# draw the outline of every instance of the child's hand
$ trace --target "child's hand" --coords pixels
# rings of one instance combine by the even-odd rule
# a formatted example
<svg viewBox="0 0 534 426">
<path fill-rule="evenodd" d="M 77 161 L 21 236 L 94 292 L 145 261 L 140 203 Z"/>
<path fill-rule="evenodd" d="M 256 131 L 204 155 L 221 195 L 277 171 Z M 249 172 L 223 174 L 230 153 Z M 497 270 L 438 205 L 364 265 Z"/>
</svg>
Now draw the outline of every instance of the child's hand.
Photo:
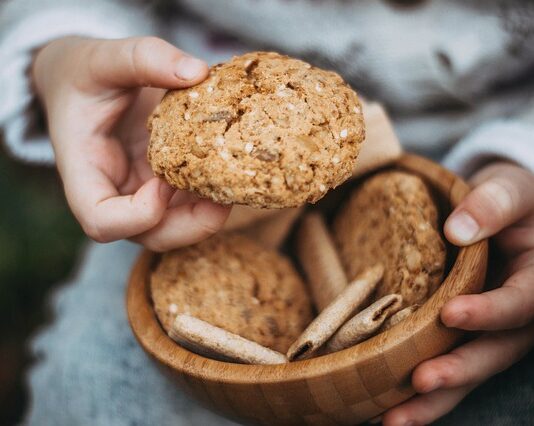
<svg viewBox="0 0 534 426">
<path fill-rule="evenodd" d="M 450 353 L 422 363 L 414 371 L 412 381 L 414 388 L 421 394 L 387 412 L 383 417 L 384 426 L 418 425 L 430 423 L 450 411 L 474 388 L 495 374 L 509 367 L 525 355 L 534 344 L 534 175 L 517 166 L 507 163 L 497 163 L 487 167 L 472 178 L 473 190 L 449 217 L 445 224 L 445 234 L 452 243 L 463 246 L 494 235 L 497 241 L 509 257 L 506 279 L 500 288 L 476 295 L 459 296 L 448 302 L 441 311 L 441 319 L 446 326 L 470 330 L 486 330 L 482 336 L 454 350 Z"/>
<path fill-rule="evenodd" d="M 162 251 L 201 240 L 220 228 L 228 215 L 229 209 L 205 200 L 199 200 L 181 191 L 176 192 L 161 179 L 154 177 L 146 158 L 148 134 L 145 128 L 147 116 L 161 99 L 164 91 L 156 88 L 180 88 L 194 85 L 206 78 L 209 69 L 204 62 L 189 56 L 162 40 L 154 38 L 137 38 L 109 41 L 68 37 L 51 42 L 37 53 L 32 70 L 35 86 L 47 113 L 49 131 L 55 152 L 57 165 L 70 207 L 86 233 L 95 240 L 105 242 L 126 238 L 137 241 L 154 250 Z"/>
</svg>

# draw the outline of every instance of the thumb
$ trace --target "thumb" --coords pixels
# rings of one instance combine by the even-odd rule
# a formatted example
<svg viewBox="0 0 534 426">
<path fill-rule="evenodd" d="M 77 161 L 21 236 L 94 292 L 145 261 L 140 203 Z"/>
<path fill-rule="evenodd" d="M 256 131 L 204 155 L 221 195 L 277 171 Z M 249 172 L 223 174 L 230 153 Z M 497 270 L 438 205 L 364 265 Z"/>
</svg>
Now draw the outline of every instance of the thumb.
<svg viewBox="0 0 534 426">
<path fill-rule="evenodd" d="M 532 189 L 534 182 L 532 174 L 520 167 L 509 164 L 499 164 L 487 168 L 473 178 L 474 188 L 457 207 L 445 222 L 444 231 L 449 241 L 460 246 L 467 245 L 496 234 L 504 228 L 518 221 L 534 208 L 534 193 Z"/>
<path fill-rule="evenodd" d="M 110 88 L 150 87 L 165 88 L 169 89 L 187 87 L 194 85 L 205 79 L 208 73 L 208 65 L 203 61 L 191 56 L 163 40 L 155 37 L 141 37 L 118 40 L 98 40 L 92 43 L 88 56 L 91 78 L 102 86 Z"/>
</svg>

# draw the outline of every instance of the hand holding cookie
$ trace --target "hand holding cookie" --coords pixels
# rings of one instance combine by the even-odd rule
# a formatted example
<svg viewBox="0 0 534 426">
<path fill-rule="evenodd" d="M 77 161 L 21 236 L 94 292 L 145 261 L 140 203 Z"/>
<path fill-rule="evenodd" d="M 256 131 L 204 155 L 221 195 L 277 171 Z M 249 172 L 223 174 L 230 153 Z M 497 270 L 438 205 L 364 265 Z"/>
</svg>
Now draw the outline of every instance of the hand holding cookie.
<svg viewBox="0 0 534 426">
<path fill-rule="evenodd" d="M 199 200 L 186 193 L 176 192 L 163 179 L 155 178 L 146 160 L 148 134 L 145 128 L 146 117 L 160 101 L 164 91 L 156 88 L 171 89 L 189 87 L 202 81 L 208 75 L 208 66 L 202 61 L 192 57 L 160 39 L 152 38 L 136 38 L 121 40 L 102 40 L 68 37 L 51 42 L 37 53 L 32 69 L 35 86 L 45 108 L 58 169 L 64 184 L 66 196 L 71 208 L 87 235 L 102 243 L 124 238 L 131 238 L 154 250 L 160 251 L 195 242 L 209 235 L 221 227 L 228 213 L 228 209 L 204 200 Z"/>
</svg>

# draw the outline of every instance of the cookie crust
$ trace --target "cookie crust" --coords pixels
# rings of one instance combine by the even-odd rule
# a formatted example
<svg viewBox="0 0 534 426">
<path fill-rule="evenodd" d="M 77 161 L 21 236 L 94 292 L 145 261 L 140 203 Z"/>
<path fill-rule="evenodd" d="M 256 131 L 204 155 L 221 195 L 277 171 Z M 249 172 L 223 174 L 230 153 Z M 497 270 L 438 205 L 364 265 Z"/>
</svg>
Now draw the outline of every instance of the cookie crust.
<svg viewBox="0 0 534 426">
<path fill-rule="evenodd" d="M 192 191 L 203 197 L 225 204 L 244 204 L 258 208 L 274 208 L 293 207 L 319 200 L 329 189 L 337 186 L 350 177 L 365 133 L 361 106 L 356 94 L 336 73 L 319 69 L 299 60 L 271 52 L 252 52 L 212 67 L 208 79 L 196 86 L 183 90 L 169 91 L 149 119 L 148 126 L 151 133 L 148 157 L 155 174 L 163 177 L 176 188 Z"/>
</svg>

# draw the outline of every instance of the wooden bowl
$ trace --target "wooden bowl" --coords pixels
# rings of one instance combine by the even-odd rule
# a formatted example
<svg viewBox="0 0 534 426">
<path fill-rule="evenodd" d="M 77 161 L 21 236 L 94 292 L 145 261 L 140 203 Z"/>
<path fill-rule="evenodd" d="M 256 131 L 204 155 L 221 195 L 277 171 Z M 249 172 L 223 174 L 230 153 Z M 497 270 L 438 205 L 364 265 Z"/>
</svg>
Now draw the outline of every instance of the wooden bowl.
<svg viewBox="0 0 534 426">
<path fill-rule="evenodd" d="M 439 312 L 444 303 L 459 294 L 479 292 L 484 282 L 487 262 L 487 240 L 470 246 L 458 249 L 447 276 L 441 286 L 421 308 L 406 320 L 390 329 L 352 348 L 312 359 L 281 365 L 266 366 L 225 363 L 200 356 L 182 348 L 168 337 L 158 322 L 152 307 L 148 286 L 148 278 L 155 255 L 145 250 L 138 259 L 131 274 L 127 295 L 127 307 L 130 324 L 136 337 L 146 352 L 169 373 L 175 377 L 180 387 L 209 408 L 227 417 L 248 424 L 275 425 L 353 425 L 378 415 L 412 396 L 414 392 L 410 383 L 411 372 L 420 362 L 447 352 L 457 344 L 463 335 L 461 331 L 447 328 L 440 323 Z M 449 210 L 457 205 L 469 190 L 468 186 L 459 178 L 435 163 L 414 155 L 404 155 L 394 166 L 420 175 L 441 197 L 449 201 Z"/>
</svg>

